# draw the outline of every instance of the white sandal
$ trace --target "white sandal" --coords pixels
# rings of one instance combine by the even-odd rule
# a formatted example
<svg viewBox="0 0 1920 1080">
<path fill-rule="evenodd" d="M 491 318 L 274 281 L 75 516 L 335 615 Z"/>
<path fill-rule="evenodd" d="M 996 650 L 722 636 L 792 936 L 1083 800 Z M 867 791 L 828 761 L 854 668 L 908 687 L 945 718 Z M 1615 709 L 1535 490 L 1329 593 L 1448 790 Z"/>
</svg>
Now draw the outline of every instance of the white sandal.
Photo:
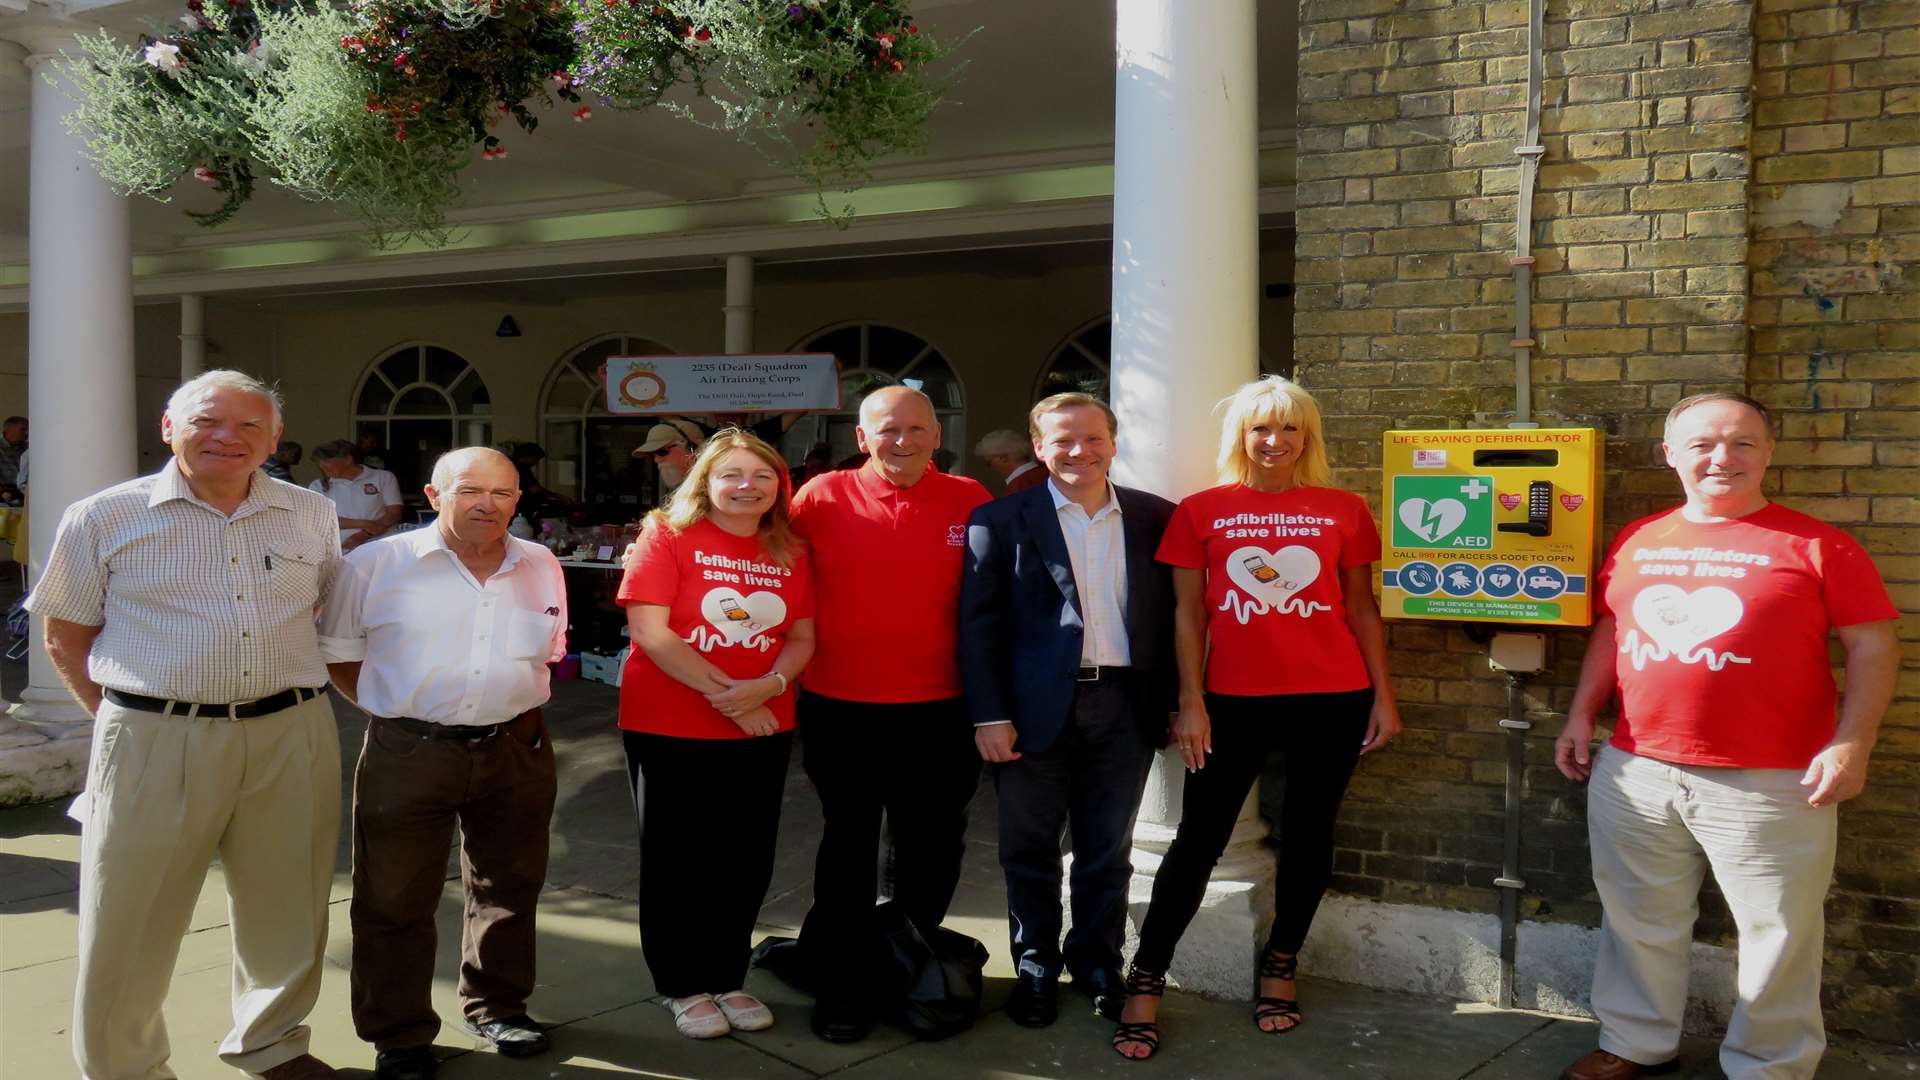
<svg viewBox="0 0 1920 1080">
<path fill-rule="evenodd" d="M 715 995 L 715 1001 L 727 1021 L 735 1031 L 761 1031 L 773 1026 L 774 1020 L 770 1009 L 762 1002 L 742 989 Z M 739 1008 L 728 1003 L 730 999 L 735 1000 L 743 999 L 751 1004 Z"/>
<path fill-rule="evenodd" d="M 668 999 L 665 1004 L 673 1014 L 676 1029 L 684 1036 L 695 1039 L 711 1039 L 727 1035 L 731 1029 L 727 1014 L 710 994 L 698 994 L 685 997 Z M 686 1014 L 703 1004 L 712 1006 L 716 1009 L 710 1016 L 692 1017 Z"/>
</svg>

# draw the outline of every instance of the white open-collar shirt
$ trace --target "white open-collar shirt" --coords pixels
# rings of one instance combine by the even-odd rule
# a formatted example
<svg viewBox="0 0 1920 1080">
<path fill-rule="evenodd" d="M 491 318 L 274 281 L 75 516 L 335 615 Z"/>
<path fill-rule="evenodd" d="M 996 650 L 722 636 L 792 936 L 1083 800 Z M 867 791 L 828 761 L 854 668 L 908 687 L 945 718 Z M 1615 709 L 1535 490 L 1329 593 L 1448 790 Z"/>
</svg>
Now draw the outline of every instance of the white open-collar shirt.
<svg viewBox="0 0 1920 1080">
<path fill-rule="evenodd" d="M 1065 541 L 1079 597 L 1084 629 L 1081 663 L 1090 666 L 1129 666 L 1130 654 L 1125 617 L 1127 586 L 1124 533 L 1117 493 L 1109 483 L 1107 503 L 1091 516 L 1063 493 L 1051 477 L 1045 485 L 1053 501 Z"/>
<path fill-rule="evenodd" d="M 564 573 L 553 554 L 539 544 L 507 535 L 504 562 L 485 582 L 478 581 L 447 546 L 436 525 L 371 541 L 348 554 L 320 620 L 320 650 L 328 663 L 362 662 L 356 697 L 361 707 L 374 715 L 404 717 L 451 725 L 498 724 L 544 703 L 550 695 L 548 663 L 564 657 L 567 616 Z"/>
</svg>

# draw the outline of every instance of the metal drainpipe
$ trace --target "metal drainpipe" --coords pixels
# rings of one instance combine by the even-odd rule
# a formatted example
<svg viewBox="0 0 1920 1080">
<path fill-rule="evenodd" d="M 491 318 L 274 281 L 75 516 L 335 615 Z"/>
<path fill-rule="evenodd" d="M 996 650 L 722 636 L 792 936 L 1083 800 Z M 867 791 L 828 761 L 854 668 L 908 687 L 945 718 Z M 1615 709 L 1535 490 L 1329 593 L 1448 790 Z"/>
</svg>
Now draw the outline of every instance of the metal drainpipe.
<svg viewBox="0 0 1920 1080">
<path fill-rule="evenodd" d="M 1525 139 L 1514 151 L 1520 159 L 1515 231 L 1515 251 L 1509 262 L 1514 276 L 1515 332 L 1510 344 L 1514 351 L 1515 379 L 1515 418 L 1510 427 L 1527 428 L 1538 426 L 1531 421 L 1531 354 L 1536 345 L 1531 326 L 1531 304 L 1534 258 L 1530 253 L 1532 204 L 1540 158 L 1546 150 L 1540 142 L 1540 121 L 1543 69 L 1543 0 L 1531 0 L 1528 39 L 1528 70 Z"/>
<path fill-rule="evenodd" d="M 1526 734 L 1533 726 L 1525 719 L 1524 676 L 1510 671 L 1507 675 L 1508 699 L 1508 717 L 1498 722 L 1506 732 L 1505 822 L 1501 876 L 1493 882 L 1500 890 L 1500 945 L 1499 1004 L 1501 1008 L 1516 1008 L 1517 929 L 1520 893 L 1526 884 L 1520 876 L 1521 804 Z"/>
<path fill-rule="evenodd" d="M 1520 158 L 1515 230 L 1515 251 L 1510 260 L 1514 281 L 1515 331 L 1510 344 L 1514 352 L 1515 382 L 1515 416 L 1510 428 L 1537 428 L 1531 417 L 1531 357 L 1537 343 L 1530 323 L 1534 258 L 1530 253 L 1533 198 L 1540 159 L 1546 150 L 1540 141 L 1540 116 L 1542 104 L 1544 0 L 1530 0 L 1528 39 L 1528 65 L 1525 138 L 1514 152 Z M 1525 762 L 1525 738 L 1532 725 L 1525 720 L 1524 677 L 1508 672 L 1508 717 L 1498 723 L 1506 732 L 1507 759 L 1504 798 L 1504 839 L 1501 875 L 1493 882 L 1500 891 L 1500 943 L 1499 1006 L 1510 1009 L 1516 1006 L 1517 936 L 1520 892 L 1526 884 L 1520 876 L 1521 800 Z"/>
</svg>

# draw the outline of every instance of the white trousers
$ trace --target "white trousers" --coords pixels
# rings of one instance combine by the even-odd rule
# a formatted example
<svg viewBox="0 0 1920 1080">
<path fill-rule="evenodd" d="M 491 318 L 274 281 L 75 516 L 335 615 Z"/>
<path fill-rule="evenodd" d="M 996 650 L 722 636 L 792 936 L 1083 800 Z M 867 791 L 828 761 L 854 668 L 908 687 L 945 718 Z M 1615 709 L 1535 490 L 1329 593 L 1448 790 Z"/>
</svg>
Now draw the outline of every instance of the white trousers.
<svg viewBox="0 0 1920 1080">
<path fill-rule="evenodd" d="M 1710 768 L 1677 765 L 1602 747 L 1591 776 L 1588 811 L 1593 877 L 1604 909 L 1591 1004 L 1602 1025 L 1599 1047 L 1638 1064 L 1663 1064 L 1678 1052 L 1687 995 L 1688 961 L 1703 876 L 1710 866 L 1738 930 L 1737 999 L 1719 1059 L 1728 1080 L 1811 1080 L 1826 1046 L 1820 1003 L 1825 898 L 1834 868 L 1836 837 L 1836 807 L 1810 807 L 1799 770 Z"/>
<path fill-rule="evenodd" d="M 73 1047 L 85 1080 L 169 1080 L 174 1077 L 162 1009 L 181 944 L 212 858 L 218 852 L 227 884 L 232 938 L 232 1028 L 219 1045 L 221 1059 L 255 1075 L 307 1052 L 309 1030 L 302 1022 L 318 998 L 327 928 L 327 902 L 337 850 L 341 776 L 338 737 L 330 702 L 325 694 L 272 715 L 239 721 L 197 719 L 128 710 L 106 701 L 99 712 L 86 800 L 92 800 L 83 829 L 79 906 L 80 928 Z"/>
</svg>

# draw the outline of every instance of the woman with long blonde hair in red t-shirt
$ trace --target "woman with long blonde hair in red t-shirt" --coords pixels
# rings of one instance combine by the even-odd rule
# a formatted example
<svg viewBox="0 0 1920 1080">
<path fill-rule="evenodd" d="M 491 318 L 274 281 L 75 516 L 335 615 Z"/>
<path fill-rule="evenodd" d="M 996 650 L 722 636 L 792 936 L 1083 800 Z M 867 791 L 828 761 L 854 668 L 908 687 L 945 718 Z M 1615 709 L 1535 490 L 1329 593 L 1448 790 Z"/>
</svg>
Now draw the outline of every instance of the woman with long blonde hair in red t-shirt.
<svg viewBox="0 0 1920 1080">
<path fill-rule="evenodd" d="M 789 529 L 791 475 L 776 449 L 749 433 L 728 429 L 709 438 L 668 506 L 652 514 L 630 558 L 616 598 L 628 611 L 632 650 L 623 673 L 619 720 L 640 817 L 641 851 L 640 919 L 643 954 L 683 1036 L 702 1039 L 772 1026 L 771 1010 L 743 990 L 752 930 L 770 879 L 794 722 L 794 685 L 814 651 L 812 587 L 806 551 Z"/>
<path fill-rule="evenodd" d="M 1212 869 L 1227 845 L 1238 811 L 1271 757 L 1286 775 L 1273 928 L 1259 960 L 1254 1021 L 1263 1033 L 1286 1032 L 1302 1022 L 1293 982 L 1297 954 L 1332 873 L 1332 824 L 1359 755 L 1385 745 L 1401 728 L 1387 674 L 1384 632 L 1370 579 L 1381 545 L 1370 509 L 1359 496 L 1333 488 L 1319 411 L 1311 395 L 1290 380 L 1273 375 L 1248 384 L 1227 400 L 1218 463 L 1221 484 L 1183 499 L 1167 528 L 1157 558 L 1175 568 L 1175 640 L 1182 696 L 1172 738 L 1188 769 L 1180 829 L 1159 869 L 1127 988 L 1129 996 L 1112 1044 L 1125 1057 L 1144 1060 L 1158 1049 L 1157 1009 L 1175 947 L 1200 905 Z"/>
</svg>

